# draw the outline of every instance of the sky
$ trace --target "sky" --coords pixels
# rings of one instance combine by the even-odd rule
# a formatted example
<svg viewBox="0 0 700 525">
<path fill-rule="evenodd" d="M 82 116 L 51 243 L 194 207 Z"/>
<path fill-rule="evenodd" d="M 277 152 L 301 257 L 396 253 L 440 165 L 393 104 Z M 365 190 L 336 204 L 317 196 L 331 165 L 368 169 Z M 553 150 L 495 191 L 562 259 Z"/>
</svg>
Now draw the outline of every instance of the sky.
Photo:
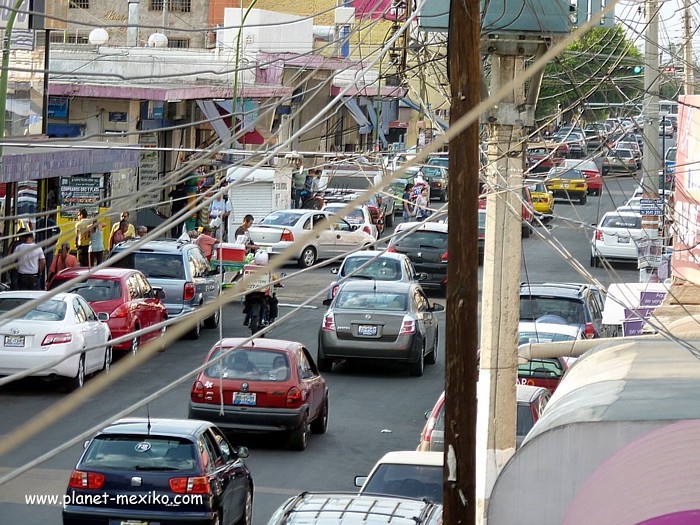
<svg viewBox="0 0 700 525">
<path fill-rule="evenodd" d="M 662 3 L 659 24 L 659 40 L 661 48 L 668 48 L 669 42 L 679 44 L 683 41 L 682 0 L 667 0 Z M 644 39 L 639 35 L 643 34 L 645 26 L 644 1 L 632 1 L 620 0 L 616 7 L 616 15 L 619 21 L 626 29 L 630 37 L 637 42 L 638 46 L 643 49 Z M 691 0 L 691 11 L 693 19 L 691 23 L 691 31 L 694 31 L 693 43 L 694 49 L 694 56 L 698 56 L 700 49 L 700 32 L 698 32 L 698 23 L 700 19 L 700 7 L 698 7 L 698 0 Z"/>
</svg>

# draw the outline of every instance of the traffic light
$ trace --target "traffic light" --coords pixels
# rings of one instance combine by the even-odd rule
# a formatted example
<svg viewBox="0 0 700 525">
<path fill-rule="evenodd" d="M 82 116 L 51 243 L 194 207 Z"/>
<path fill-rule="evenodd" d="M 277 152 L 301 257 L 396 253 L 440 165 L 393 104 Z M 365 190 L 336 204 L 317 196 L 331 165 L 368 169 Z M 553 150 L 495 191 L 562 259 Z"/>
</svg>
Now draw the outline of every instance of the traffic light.
<svg viewBox="0 0 700 525">
<path fill-rule="evenodd" d="M 638 74 L 642 73 L 643 69 L 641 65 L 635 65 L 634 67 L 633 65 L 632 71 L 634 74 Z"/>
<path fill-rule="evenodd" d="M 629 75 L 640 75 L 643 71 L 643 65 L 635 65 L 633 66 L 620 66 L 615 69 L 619 73 L 623 73 Z"/>
</svg>

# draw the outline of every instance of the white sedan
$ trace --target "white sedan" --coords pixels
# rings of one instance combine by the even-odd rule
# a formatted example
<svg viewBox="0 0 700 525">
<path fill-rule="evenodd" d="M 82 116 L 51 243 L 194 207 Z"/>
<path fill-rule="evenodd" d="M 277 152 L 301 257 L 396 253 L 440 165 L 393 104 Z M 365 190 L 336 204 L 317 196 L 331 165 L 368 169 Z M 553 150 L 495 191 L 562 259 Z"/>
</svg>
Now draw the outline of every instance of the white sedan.
<svg viewBox="0 0 700 525">
<path fill-rule="evenodd" d="M 71 293 L 61 293 L 37 303 L 28 311 L 21 313 L 12 313 L 15 309 L 23 307 L 32 300 L 40 299 L 48 293 L 41 291 L 14 291 L 0 293 L 0 315 L 9 317 L 0 324 L 0 375 L 6 376 L 34 368 L 40 368 L 29 375 L 52 379 L 62 379 L 69 389 L 82 388 L 86 375 L 102 370 L 108 370 L 112 359 L 110 341 L 111 335 L 106 322 L 100 321 L 91 307 L 81 296 Z"/>
<path fill-rule="evenodd" d="M 368 250 L 375 242 L 374 237 L 341 219 L 331 219 L 330 212 L 304 209 L 274 211 L 267 215 L 260 224 L 249 229 L 250 240 L 271 254 L 279 254 L 294 245 L 291 258 L 297 260 L 300 267 L 305 268 L 312 266 L 317 260 L 330 258 L 363 248 Z"/>
<path fill-rule="evenodd" d="M 361 206 L 357 206 L 345 212 L 344 217 L 349 224 L 357 226 L 357 229 L 361 230 L 371 235 L 376 239 L 378 239 L 380 233 L 377 224 L 373 221 L 372 216 L 367 206 L 363 205 Z M 348 203 L 333 203 L 325 206 L 323 210 L 328 212 L 334 214 L 341 210 Z"/>
<path fill-rule="evenodd" d="M 591 261 L 591 267 L 601 266 L 601 258 L 613 260 L 638 260 L 638 245 L 649 238 L 648 232 L 642 229 L 642 217 L 633 211 L 615 211 L 606 213 L 602 218 L 594 233 L 592 240 Z"/>
</svg>

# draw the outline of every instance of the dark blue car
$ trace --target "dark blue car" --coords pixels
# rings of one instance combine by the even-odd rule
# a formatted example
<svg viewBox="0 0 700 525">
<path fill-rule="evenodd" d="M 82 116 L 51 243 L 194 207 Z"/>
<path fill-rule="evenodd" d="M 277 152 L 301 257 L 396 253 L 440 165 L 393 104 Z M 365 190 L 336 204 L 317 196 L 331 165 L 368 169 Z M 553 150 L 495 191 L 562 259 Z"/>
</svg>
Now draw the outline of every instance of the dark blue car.
<svg viewBox="0 0 700 525">
<path fill-rule="evenodd" d="M 132 418 L 120 420 L 105 428 L 89 442 L 70 478 L 63 510 L 63 525 L 108 525 L 128 523 L 147 525 L 196 524 L 209 525 L 250 524 L 252 519 L 253 479 L 242 458 L 249 456 L 246 447 L 233 448 L 217 426 L 208 422 L 193 420 Z"/>
</svg>

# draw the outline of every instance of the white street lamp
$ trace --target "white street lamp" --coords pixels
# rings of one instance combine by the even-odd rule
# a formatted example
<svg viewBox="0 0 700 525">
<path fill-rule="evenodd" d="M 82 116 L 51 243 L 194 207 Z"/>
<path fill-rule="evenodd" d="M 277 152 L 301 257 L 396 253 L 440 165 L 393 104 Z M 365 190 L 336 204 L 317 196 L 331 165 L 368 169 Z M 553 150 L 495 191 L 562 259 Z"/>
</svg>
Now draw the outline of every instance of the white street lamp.
<svg viewBox="0 0 700 525">
<path fill-rule="evenodd" d="M 90 43 L 94 45 L 99 46 L 103 45 L 107 43 L 109 39 L 109 33 L 103 28 L 94 28 L 90 33 L 88 39 Z"/>
<path fill-rule="evenodd" d="M 167 36 L 161 33 L 154 33 L 149 36 L 148 41 L 148 46 L 158 48 L 164 48 L 168 46 L 168 40 Z"/>
</svg>

